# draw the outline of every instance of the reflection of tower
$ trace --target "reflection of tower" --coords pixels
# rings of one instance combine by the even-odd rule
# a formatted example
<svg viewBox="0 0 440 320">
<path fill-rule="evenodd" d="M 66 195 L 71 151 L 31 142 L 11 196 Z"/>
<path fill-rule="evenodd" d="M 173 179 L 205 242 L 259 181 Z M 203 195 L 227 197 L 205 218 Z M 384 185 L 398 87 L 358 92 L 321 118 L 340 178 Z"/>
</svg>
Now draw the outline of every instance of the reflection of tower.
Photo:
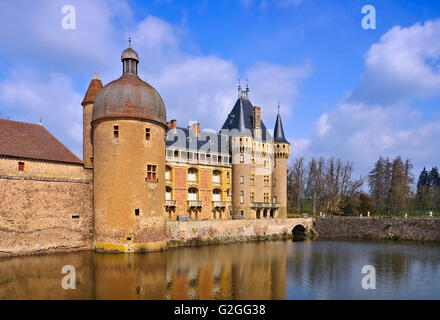
<svg viewBox="0 0 440 320">
<path fill-rule="evenodd" d="M 94 104 L 92 121 L 94 157 L 94 225 L 95 232 L 94 247 L 96 251 L 138 251 L 163 249 L 166 245 L 165 218 L 165 145 L 166 111 L 162 99 L 155 89 L 138 77 L 137 72 L 139 58 L 136 52 L 130 47 L 122 52 L 123 74 L 120 78 L 108 84 L 99 92 Z"/>
<path fill-rule="evenodd" d="M 83 162 L 85 167 L 89 168 L 93 167 L 93 153 L 91 125 L 92 119 L 93 106 L 95 99 L 99 92 L 103 87 L 102 83 L 97 72 L 96 73 L 91 81 L 85 96 L 82 102 L 83 110 Z"/>
<path fill-rule="evenodd" d="M 279 208 L 277 216 L 279 218 L 287 218 L 287 160 L 290 154 L 290 144 L 285 137 L 281 120 L 280 112 L 278 106 L 278 113 L 275 126 L 274 133 L 274 155 L 275 161 L 272 176 L 272 195 L 273 201 L 279 203 Z"/>
</svg>

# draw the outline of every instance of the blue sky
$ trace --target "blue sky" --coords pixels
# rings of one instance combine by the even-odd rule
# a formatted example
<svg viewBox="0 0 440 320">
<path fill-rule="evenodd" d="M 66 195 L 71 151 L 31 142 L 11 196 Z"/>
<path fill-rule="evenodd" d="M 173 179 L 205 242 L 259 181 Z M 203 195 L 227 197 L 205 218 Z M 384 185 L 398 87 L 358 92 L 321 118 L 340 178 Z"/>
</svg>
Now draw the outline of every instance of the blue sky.
<svg viewBox="0 0 440 320">
<path fill-rule="evenodd" d="M 41 117 L 45 126 L 80 157 L 82 149 L 82 109 L 80 104 L 92 76 L 97 68 L 105 85 L 121 74 L 120 52 L 127 46 L 128 34 L 133 37 L 133 46 L 140 54 L 140 76 L 154 86 L 162 96 L 167 107 L 168 119 L 176 118 L 182 127 L 195 120 L 203 127 L 219 129 L 235 101 L 238 78 L 249 79 L 252 103 L 262 107 L 263 119 L 269 128 L 273 127 L 279 99 L 286 135 L 294 148 L 293 156 L 333 156 L 354 162 L 357 174 L 366 175 L 379 155 L 391 157 L 398 155 L 412 160 L 417 171 L 426 166 L 440 165 L 440 73 L 440 3 L 436 1 L 378 1 L 270 0 L 179 1 L 173 0 L 133 1 L 101 0 L 91 1 L 69 0 L 64 1 L 40 0 L 32 2 L 21 0 L 0 2 L 1 39 L 0 50 L 0 115 L 14 120 L 38 122 Z M 61 29 L 61 8 L 68 3 L 76 8 L 76 30 Z M 362 7 L 368 4 L 375 6 L 377 19 L 375 31 L 361 29 Z"/>
</svg>

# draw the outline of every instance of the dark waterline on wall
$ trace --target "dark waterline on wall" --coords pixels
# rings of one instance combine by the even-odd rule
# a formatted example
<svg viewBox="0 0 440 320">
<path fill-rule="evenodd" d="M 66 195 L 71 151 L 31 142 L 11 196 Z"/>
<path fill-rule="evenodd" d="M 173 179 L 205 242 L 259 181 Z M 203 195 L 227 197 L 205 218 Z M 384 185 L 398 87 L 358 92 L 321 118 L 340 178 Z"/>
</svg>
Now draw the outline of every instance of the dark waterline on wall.
<svg viewBox="0 0 440 320">
<path fill-rule="evenodd" d="M 440 244 L 384 241 L 348 241 L 306 240 L 301 242 L 283 241 L 226 244 L 172 249 L 166 251 L 142 254 L 99 254 L 88 251 L 77 253 L 5 258 L 0 259 L 0 299 L 440 299 Z M 76 271 L 76 290 L 65 290 L 60 286 L 63 276 L 61 269 L 66 265 L 73 265 Z M 376 290 L 366 290 L 362 288 L 362 267 L 370 264 L 376 268 Z"/>
</svg>

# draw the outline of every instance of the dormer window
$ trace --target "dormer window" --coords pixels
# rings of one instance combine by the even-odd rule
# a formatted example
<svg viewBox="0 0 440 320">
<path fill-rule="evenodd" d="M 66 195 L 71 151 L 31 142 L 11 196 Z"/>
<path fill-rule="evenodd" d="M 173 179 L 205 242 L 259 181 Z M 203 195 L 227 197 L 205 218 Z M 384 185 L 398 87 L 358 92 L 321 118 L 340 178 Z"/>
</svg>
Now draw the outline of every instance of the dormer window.
<svg viewBox="0 0 440 320">
<path fill-rule="evenodd" d="M 24 162 L 19 162 L 18 165 L 18 170 L 20 171 L 24 171 Z"/>
<path fill-rule="evenodd" d="M 145 131 L 145 138 L 148 142 L 150 139 L 150 128 L 146 128 Z"/>
<path fill-rule="evenodd" d="M 119 126 L 115 125 L 114 128 L 114 132 L 113 130 L 114 136 L 115 139 L 119 138 Z"/>
</svg>

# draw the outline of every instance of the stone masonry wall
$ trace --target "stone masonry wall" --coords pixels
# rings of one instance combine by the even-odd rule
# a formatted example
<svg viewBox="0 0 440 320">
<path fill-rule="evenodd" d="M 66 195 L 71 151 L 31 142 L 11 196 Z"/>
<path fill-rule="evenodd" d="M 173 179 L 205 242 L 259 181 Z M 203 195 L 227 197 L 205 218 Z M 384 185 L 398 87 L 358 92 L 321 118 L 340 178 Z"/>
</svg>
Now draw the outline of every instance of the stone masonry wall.
<svg viewBox="0 0 440 320">
<path fill-rule="evenodd" d="M 200 221 L 176 222 L 167 222 L 167 235 L 169 247 L 175 246 L 194 245 L 204 243 L 219 243 L 270 239 L 287 238 L 292 235 L 292 229 L 297 225 L 301 224 L 309 230 L 313 229 L 313 219 L 309 218 L 293 218 L 289 219 L 269 219 L 247 220 Z"/>
<path fill-rule="evenodd" d="M 440 219 L 436 218 L 412 218 L 382 217 L 358 218 L 360 217 L 330 217 L 326 218 L 316 218 L 315 227 L 320 238 L 337 238 L 344 239 L 355 238 L 359 239 L 402 240 L 433 241 L 440 242 Z"/>
<path fill-rule="evenodd" d="M 93 236 L 92 186 L 89 178 L 89 182 L 53 181 L 40 181 L 27 178 L 8 177 L 2 176 L 0 180 L 0 256 L 8 256 L 91 249 Z"/>
</svg>

